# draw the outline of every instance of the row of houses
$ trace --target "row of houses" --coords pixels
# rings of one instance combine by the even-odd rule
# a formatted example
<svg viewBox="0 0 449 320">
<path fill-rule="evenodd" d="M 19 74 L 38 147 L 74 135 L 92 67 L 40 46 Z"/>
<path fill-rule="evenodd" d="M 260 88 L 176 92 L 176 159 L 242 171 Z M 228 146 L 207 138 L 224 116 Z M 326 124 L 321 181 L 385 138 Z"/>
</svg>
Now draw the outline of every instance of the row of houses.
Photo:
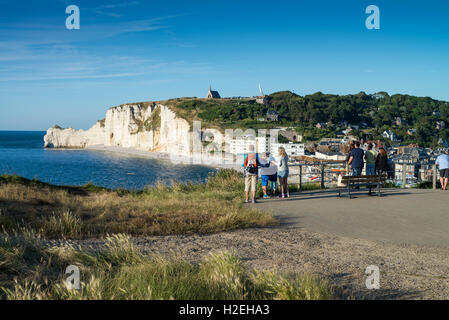
<svg viewBox="0 0 449 320">
<path fill-rule="evenodd" d="M 402 126 L 402 127 L 407 125 L 407 120 L 401 117 L 395 117 L 392 124 L 396 125 L 397 126 Z M 446 127 L 446 123 L 444 121 L 440 120 L 435 122 L 435 128 L 438 130 L 444 129 Z M 439 115 L 439 110 L 438 112 L 438 117 Z M 436 115 L 435 113 L 434 111 L 434 115 Z"/>
<path fill-rule="evenodd" d="M 389 156 L 394 172 L 394 182 L 399 185 L 403 185 L 403 178 L 405 174 L 407 186 L 412 186 L 420 182 L 432 181 L 433 179 L 435 161 L 438 155 L 449 150 L 447 146 L 434 150 L 430 148 L 422 148 L 413 144 L 412 146 L 406 146 L 394 147 L 388 150 Z M 438 179 L 438 171 L 436 171 L 437 177 Z"/>
</svg>

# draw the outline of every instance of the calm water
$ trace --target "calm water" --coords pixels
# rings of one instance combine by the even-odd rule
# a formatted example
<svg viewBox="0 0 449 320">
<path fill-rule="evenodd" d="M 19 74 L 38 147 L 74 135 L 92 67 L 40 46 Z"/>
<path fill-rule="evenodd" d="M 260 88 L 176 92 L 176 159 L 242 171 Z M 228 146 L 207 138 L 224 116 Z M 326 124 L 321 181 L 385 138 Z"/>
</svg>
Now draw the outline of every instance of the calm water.
<svg viewBox="0 0 449 320">
<path fill-rule="evenodd" d="M 168 183 L 173 180 L 183 182 L 189 181 L 196 182 L 204 181 L 208 175 L 213 169 L 201 166 L 175 165 L 168 161 L 156 160 L 106 152 L 83 150 L 67 150 L 43 149 L 43 138 L 46 132 L 0 131 L 0 174 L 16 174 L 30 179 L 36 178 L 42 181 L 58 185 L 82 185 L 88 182 L 92 182 L 97 185 L 112 188 L 141 189 L 158 181 Z"/>
</svg>

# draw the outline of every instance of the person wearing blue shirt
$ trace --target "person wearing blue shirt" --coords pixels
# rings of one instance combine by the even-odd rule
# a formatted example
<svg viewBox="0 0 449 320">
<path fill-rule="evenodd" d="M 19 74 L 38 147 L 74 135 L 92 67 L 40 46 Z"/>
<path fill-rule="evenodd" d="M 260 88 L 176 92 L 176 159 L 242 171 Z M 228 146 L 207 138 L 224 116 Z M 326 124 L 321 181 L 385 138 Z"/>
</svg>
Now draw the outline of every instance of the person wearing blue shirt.
<svg viewBox="0 0 449 320">
<path fill-rule="evenodd" d="M 440 172 L 440 181 L 442 189 L 443 190 L 447 190 L 447 186 L 449 178 L 449 155 L 447 154 L 442 154 L 437 157 L 436 161 L 436 165 L 437 165 Z"/>
<path fill-rule="evenodd" d="M 271 194 L 273 195 L 275 194 L 277 178 L 277 173 L 278 169 L 276 165 L 272 163 L 275 159 L 271 156 L 269 152 L 264 153 L 266 154 L 262 154 L 261 160 L 263 165 L 260 170 L 262 186 L 263 194 L 264 192 L 263 198 L 270 198 L 267 191 L 269 183 L 271 187 Z M 265 167 L 268 163 L 269 167 Z"/>
<path fill-rule="evenodd" d="M 364 166 L 364 152 L 360 147 L 360 142 L 355 142 L 355 147 L 351 152 L 350 151 L 348 164 L 350 164 L 352 168 L 352 175 L 355 176 L 361 176 L 362 171 Z"/>
</svg>

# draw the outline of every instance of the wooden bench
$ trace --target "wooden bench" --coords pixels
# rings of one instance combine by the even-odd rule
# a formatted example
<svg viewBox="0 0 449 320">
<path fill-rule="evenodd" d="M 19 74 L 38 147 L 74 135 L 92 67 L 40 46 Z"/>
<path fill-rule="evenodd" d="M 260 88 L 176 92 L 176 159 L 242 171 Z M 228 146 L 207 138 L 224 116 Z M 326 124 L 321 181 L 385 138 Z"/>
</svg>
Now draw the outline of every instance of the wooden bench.
<svg viewBox="0 0 449 320">
<path fill-rule="evenodd" d="M 380 175 L 357 176 L 342 176 L 338 186 L 339 192 L 339 198 L 343 190 L 347 190 L 348 196 L 351 200 L 351 190 L 355 189 L 359 189 L 362 187 L 366 187 L 369 191 L 369 195 L 373 194 L 372 193 L 372 189 L 377 189 L 378 196 L 381 196 L 381 189 L 385 183 L 387 179 L 387 174 L 378 174 Z"/>
</svg>

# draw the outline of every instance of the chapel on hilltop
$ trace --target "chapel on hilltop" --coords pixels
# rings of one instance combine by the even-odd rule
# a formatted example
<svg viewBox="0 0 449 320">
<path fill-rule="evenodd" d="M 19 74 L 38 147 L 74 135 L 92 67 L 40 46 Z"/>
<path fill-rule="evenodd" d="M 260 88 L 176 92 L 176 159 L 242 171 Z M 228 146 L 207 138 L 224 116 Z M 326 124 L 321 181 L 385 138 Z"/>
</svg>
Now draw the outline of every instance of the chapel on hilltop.
<svg viewBox="0 0 449 320">
<path fill-rule="evenodd" d="M 219 91 L 215 91 L 211 90 L 211 86 L 209 86 L 209 90 L 206 97 L 208 99 L 217 99 L 221 98 L 218 92 Z"/>
</svg>

